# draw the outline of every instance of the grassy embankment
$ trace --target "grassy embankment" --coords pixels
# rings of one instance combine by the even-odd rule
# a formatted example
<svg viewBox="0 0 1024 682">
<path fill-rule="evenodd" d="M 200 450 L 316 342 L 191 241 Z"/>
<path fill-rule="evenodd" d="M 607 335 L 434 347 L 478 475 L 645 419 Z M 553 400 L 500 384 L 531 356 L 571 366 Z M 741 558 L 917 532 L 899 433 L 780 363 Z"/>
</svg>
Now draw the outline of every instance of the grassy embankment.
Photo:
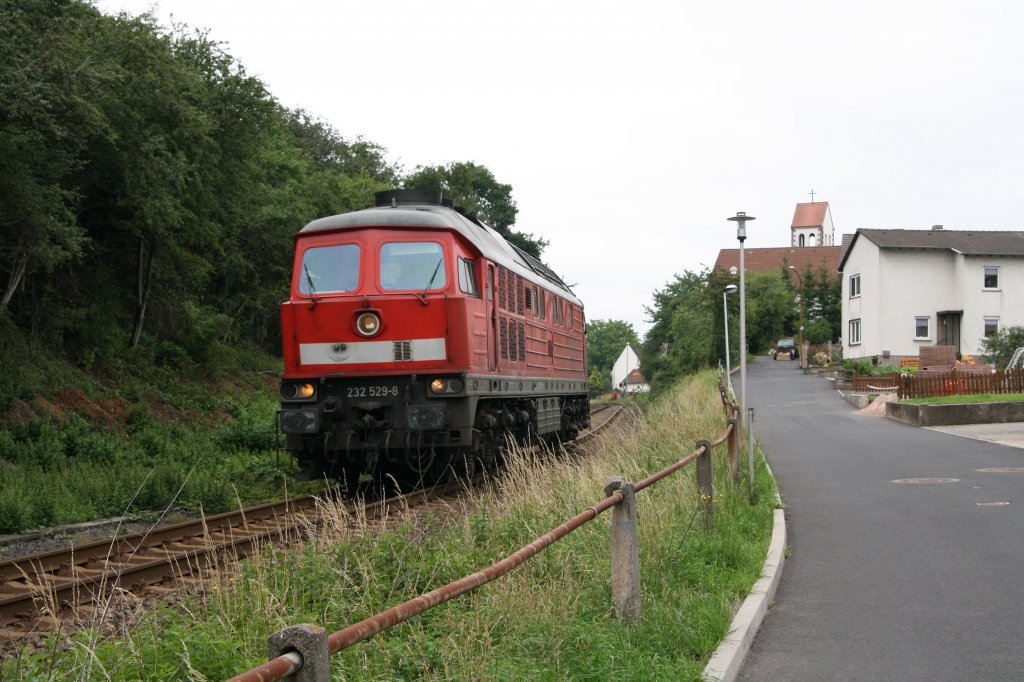
<svg viewBox="0 0 1024 682">
<path fill-rule="evenodd" d="M 0 672 L 13 678 L 46 675 L 118 680 L 229 677 L 264 661 L 267 635 L 291 623 L 312 622 L 334 630 L 479 569 L 503 557 L 602 498 L 602 486 L 616 473 L 635 481 L 690 453 L 697 438 L 715 438 L 725 426 L 712 372 L 704 372 L 653 404 L 643 418 L 602 440 L 593 454 L 579 461 L 513 458 L 506 478 L 453 514 L 421 519 L 384 532 L 325 507 L 330 521 L 308 545 L 289 551 L 268 547 L 218 587 L 208 587 L 203 601 L 143 614 L 129 626 L 127 640 L 82 632 L 67 652 L 37 655 L 9 662 Z M 644 617 L 633 627 L 614 619 L 610 601 L 607 515 L 596 519 L 507 576 L 333 657 L 334 677 L 363 680 L 546 679 L 697 679 L 708 656 L 725 634 L 733 611 L 760 573 L 770 534 L 775 485 L 759 460 L 754 505 L 746 484 L 729 484 L 723 446 L 715 452 L 715 525 L 710 531 L 699 521 L 693 466 L 638 494 Z"/>
<path fill-rule="evenodd" d="M 906 399 L 900 402 L 911 404 L 926 404 L 933 405 L 994 402 L 1007 402 L 1024 401 L 1024 394 L 1020 393 L 1007 393 L 1005 394 L 983 394 L 961 395 L 939 396 L 920 398 Z"/>
<path fill-rule="evenodd" d="M 130 359 L 84 369 L 18 343 L 12 333 L 0 349 L 0 534 L 126 514 L 143 518 L 154 517 L 169 506 L 215 513 L 246 503 L 277 499 L 295 491 L 289 458 L 275 452 L 274 413 L 279 360 L 255 351 L 223 350 L 223 356 L 201 368 L 186 357 L 168 357 L 156 349 L 142 349 Z"/>
</svg>

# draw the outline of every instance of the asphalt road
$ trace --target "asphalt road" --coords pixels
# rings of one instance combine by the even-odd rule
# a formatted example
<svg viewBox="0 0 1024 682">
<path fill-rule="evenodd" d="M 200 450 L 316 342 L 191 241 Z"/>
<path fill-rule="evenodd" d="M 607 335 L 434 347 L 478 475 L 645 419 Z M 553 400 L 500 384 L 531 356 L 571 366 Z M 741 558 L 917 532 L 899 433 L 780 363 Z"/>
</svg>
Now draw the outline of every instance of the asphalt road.
<svg viewBox="0 0 1024 682">
<path fill-rule="evenodd" d="M 801 374 L 795 362 L 759 358 L 748 366 L 747 405 L 755 408 L 754 433 L 761 442 L 777 478 L 786 506 L 789 549 L 778 592 L 741 672 L 739 680 L 1024 680 L 1024 450 L 905 425 L 888 419 L 861 415 L 837 394 L 828 380 Z M 978 469 L 1019 466 L 1020 472 L 983 472 Z M 956 480 L 948 482 L 895 482 L 918 478 Z"/>
</svg>

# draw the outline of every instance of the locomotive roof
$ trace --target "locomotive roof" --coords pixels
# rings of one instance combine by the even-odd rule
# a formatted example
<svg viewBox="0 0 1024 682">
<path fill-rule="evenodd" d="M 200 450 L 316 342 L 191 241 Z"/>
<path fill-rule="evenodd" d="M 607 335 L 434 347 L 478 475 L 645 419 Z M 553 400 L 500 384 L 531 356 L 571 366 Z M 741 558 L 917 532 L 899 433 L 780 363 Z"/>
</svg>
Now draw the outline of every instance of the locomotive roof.
<svg viewBox="0 0 1024 682">
<path fill-rule="evenodd" d="M 396 206 L 382 206 L 320 218 L 312 221 L 300 230 L 300 234 L 324 231 L 370 227 L 437 228 L 454 230 L 474 245 L 483 256 L 535 282 L 556 290 L 565 298 L 582 307 L 582 303 L 560 277 L 541 261 L 510 243 L 491 227 L 452 208 L 431 204 L 404 203 Z"/>
</svg>

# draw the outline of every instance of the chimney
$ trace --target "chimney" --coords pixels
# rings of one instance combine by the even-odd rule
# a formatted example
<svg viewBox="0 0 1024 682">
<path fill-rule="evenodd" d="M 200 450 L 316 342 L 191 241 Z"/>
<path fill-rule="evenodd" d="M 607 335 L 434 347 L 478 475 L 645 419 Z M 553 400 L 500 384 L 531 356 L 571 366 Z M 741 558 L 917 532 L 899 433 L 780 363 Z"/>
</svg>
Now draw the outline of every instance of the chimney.
<svg viewBox="0 0 1024 682">
<path fill-rule="evenodd" d="M 943 230 L 943 225 L 939 224 L 937 225 L 933 225 L 931 229 L 933 230 L 931 231 L 939 231 Z"/>
</svg>

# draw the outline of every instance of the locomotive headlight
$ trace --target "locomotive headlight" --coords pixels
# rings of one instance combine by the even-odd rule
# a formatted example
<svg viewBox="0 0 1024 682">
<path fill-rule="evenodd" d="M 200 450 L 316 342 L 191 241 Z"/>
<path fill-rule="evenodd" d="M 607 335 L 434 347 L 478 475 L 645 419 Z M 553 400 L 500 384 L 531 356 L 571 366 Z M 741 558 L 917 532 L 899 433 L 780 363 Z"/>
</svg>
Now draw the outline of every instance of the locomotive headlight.
<svg viewBox="0 0 1024 682">
<path fill-rule="evenodd" d="M 430 384 L 430 392 L 437 394 L 456 394 L 462 392 L 464 385 L 463 381 L 458 378 L 444 378 L 440 377 L 432 380 Z"/>
<path fill-rule="evenodd" d="M 380 330 L 381 324 L 379 316 L 373 312 L 364 312 L 359 314 L 356 320 L 356 329 L 359 334 L 365 337 L 371 337 L 377 334 Z"/>
<path fill-rule="evenodd" d="M 286 382 L 281 384 L 280 391 L 281 398 L 284 400 L 307 400 L 313 398 L 316 392 L 315 385 L 309 382 L 301 383 Z"/>
</svg>

